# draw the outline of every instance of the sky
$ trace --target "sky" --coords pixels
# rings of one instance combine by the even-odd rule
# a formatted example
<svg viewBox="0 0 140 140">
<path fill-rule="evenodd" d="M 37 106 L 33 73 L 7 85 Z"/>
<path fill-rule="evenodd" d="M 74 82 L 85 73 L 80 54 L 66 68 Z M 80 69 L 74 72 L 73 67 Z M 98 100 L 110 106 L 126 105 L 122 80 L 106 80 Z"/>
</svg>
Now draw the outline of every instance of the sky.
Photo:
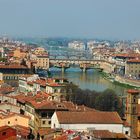
<svg viewBox="0 0 140 140">
<path fill-rule="evenodd" d="M 0 0 L 0 36 L 26 37 L 73 37 L 88 38 L 109 39 L 134 40 L 140 39 L 140 0 Z"/>
</svg>

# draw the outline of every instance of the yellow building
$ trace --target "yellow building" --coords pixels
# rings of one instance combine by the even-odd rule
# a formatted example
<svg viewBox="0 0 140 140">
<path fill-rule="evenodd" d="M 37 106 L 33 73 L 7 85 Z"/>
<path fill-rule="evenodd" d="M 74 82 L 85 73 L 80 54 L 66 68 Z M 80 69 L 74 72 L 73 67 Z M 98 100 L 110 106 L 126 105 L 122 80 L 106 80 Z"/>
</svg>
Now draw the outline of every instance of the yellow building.
<svg viewBox="0 0 140 140">
<path fill-rule="evenodd" d="M 15 51 L 14 49 L 13 56 L 13 57 L 17 58 L 21 58 L 22 59 L 26 57 L 27 53 L 22 51 L 21 50 L 19 46 Z"/>
<path fill-rule="evenodd" d="M 140 78 L 140 59 L 131 59 L 127 61 L 125 65 L 125 75 L 131 77 Z"/>
<path fill-rule="evenodd" d="M 2 111 L 0 113 L 0 127 L 3 126 L 7 125 L 8 126 L 14 126 L 18 125 L 26 127 L 29 127 L 28 123 L 29 125 L 29 119 L 31 119 L 27 116 L 26 116 L 19 114 L 15 113 L 11 112 L 13 113 L 9 112 L 10 113 Z"/>
<path fill-rule="evenodd" d="M 131 129 L 131 130 L 130 134 L 131 138 L 140 138 L 140 121 L 139 114 L 138 105 L 138 101 L 139 91 L 137 90 L 128 90 L 128 93 L 126 103 L 126 111 L 125 113 L 126 117 L 126 121 L 129 125 L 130 123 Z"/>
<path fill-rule="evenodd" d="M 39 54 L 43 54 L 45 51 L 45 49 L 41 47 L 37 47 L 39 48 L 36 48 L 34 52 L 36 55 Z"/>
<path fill-rule="evenodd" d="M 45 55 L 37 55 L 36 59 L 37 63 L 36 64 L 36 68 L 38 68 L 49 69 L 49 57 L 46 53 Z"/>
</svg>

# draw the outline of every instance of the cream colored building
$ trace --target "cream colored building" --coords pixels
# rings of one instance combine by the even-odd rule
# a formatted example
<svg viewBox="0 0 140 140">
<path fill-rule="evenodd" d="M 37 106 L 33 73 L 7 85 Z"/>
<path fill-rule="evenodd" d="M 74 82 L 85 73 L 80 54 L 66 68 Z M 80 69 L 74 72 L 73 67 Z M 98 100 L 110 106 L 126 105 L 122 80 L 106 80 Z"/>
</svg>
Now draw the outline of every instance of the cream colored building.
<svg viewBox="0 0 140 140">
<path fill-rule="evenodd" d="M 126 122 L 131 126 L 130 137 L 133 138 L 140 138 L 140 115 L 139 116 L 140 112 L 140 107 L 138 103 L 139 93 L 139 91 L 137 90 L 131 89 L 133 90 L 129 90 L 127 91 L 128 95 L 127 93 L 126 107 L 125 114 L 126 118 Z"/>
<path fill-rule="evenodd" d="M 2 126 L 9 125 L 7 126 L 12 126 L 21 125 L 19 126 L 29 127 L 28 123 L 29 125 L 29 120 L 30 118 L 26 116 L 19 114 L 15 113 L 11 113 L 1 112 L 0 115 L 0 128 Z"/>
<path fill-rule="evenodd" d="M 36 64 L 36 68 L 49 69 L 49 56 L 47 55 L 37 55 L 36 58 L 37 63 Z"/>
<path fill-rule="evenodd" d="M 35 49 L 34 53 L 37 54 L 41 54 L 45 52 L 45 49 L 41 47 L 39 47 Z"/>
<path fill-rule="evenodd" d="M 27 53 L 22 51 L 21 50 L 19 46 L 16 50 L 15 49 L 13 53 L 15 54 L 13 56 L 16 58 L 25 58 L 27 55 Z"/>
<path fill-rule="evenodd" d="M 125 65 L 125 75 L 131 77 L 136 78 L 140 78 L 140 59 L 136 60 L 138 59 L 130 59 L 132 60 L 128 60 Z"/>
</svg>

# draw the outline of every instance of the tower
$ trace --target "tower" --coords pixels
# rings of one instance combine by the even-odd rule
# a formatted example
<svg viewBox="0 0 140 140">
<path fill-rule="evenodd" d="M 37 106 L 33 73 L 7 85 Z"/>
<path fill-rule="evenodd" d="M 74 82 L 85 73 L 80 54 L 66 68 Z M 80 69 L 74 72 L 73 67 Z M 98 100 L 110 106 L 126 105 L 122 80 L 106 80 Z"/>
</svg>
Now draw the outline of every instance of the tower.
<svg viewBox="0 0 140 140">
<path fill-rule="evenodd" d="M 131 128 L 130 136 L 133 138 L 136 138 L 137 137 L 138 121 L 138 98 L 139 92 L 140 91 L 131 89 L 127 91 L 127 95 L 126 108 L 126 113 L 125 111 L 126 117 L 126 121 L 130 124 Z"/>
</svg>

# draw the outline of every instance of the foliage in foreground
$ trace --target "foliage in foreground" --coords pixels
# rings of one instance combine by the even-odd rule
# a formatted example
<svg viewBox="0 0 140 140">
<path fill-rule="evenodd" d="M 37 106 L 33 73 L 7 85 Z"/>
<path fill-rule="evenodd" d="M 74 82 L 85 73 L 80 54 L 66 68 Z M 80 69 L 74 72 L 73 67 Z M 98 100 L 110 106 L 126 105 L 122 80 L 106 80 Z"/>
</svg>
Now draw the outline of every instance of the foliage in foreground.
<svg viewBox="0 0 140 140">
<path fill-rule="evenodd" d="M 121 99 L 117 95 L 114 90 L 108 89 L 102 92 L 93 91 L 89 90 L 83 90 L 79 88 L 78 87 L 78 86 L 71 84 L 67 86 L 67 92 L 66 99 L 69 101 L 71 101 L 76 104 L 81 105 L 83 104 L 89 107 L 94 108 L 98 110 L 105 111 L 117 111 L 122 117 L 123 115 L 123 105 Z"/>
</svg>

